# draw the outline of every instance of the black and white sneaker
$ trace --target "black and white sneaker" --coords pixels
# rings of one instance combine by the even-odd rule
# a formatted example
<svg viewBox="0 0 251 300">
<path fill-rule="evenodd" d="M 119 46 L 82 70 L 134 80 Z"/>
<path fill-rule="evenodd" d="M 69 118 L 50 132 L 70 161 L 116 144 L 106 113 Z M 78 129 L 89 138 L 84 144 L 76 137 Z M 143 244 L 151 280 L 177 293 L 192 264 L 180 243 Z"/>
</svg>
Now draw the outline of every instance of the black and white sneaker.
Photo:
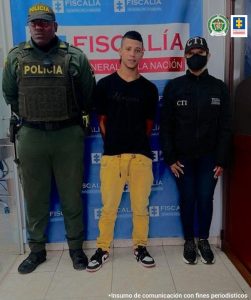
<svg viewBox="0 0 251 300">
<path fill-rule="evenodd" d="M 215 262 L 215 258 L 208 241 L 207 239 L 203 239 L 198 241 L 198 252 L 201 258 L 201 261 L 206 264 L 213 264 Z"/>
<path fill-rule="evenodd" d="M 100 269 L 105 262 L 107 262 L 107 261 L 109 257 L 109 252 L 105 251 L 104 251 L 100 248 L 98 248 L 95 253 L 91 258 L 86 269 L 86 270 L 90 272 L 94 272 Z"/>
<path fill-rule="evenodd" d="M 183 258 L 184 262 L 188 264 L 196 264 L 197 262 L 197 254 L 196 245 L 193 239 L 188 239 L 190 240 L 186 240 L 184 245 Z"/>
<path fill-rule="evenodd" d="M 155 266 L 155 262 L 154 260 L 149 253 L 146 248 L 147 247 L 142 246 L 138 246 L 134 251 L 134 255 L 137 261 L 141 261 L 139 262 L 145 267 L 153 267 Z"/>
</svg>

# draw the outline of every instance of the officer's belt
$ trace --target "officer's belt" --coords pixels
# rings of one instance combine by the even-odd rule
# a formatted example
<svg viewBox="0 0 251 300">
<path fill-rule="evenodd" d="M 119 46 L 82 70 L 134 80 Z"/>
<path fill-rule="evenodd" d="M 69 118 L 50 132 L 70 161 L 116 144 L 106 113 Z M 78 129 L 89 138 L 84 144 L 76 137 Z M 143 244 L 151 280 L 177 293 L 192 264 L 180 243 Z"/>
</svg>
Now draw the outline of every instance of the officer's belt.
<svg viewBox="0 0 251 300">
<path fill-rule="evenodd" d="M 61 129 L 75 125 L 80 125 L 80 120 L 78 119 L 71 119 L 60 121 L 45 122 L 35 121 L 27 121 L 23 119 L 21 123 L 21 125 L 32 128 L 47 131 L 59 130 Z"/>
</svg>

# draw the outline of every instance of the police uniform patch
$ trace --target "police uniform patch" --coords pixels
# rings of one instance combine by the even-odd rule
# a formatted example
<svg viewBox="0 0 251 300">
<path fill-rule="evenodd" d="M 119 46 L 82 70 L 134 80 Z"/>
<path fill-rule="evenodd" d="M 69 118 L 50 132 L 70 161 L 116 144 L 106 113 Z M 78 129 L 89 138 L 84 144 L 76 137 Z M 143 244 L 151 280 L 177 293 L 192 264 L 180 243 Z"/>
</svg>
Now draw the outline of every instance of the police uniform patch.
<svg viewBox="0 0 251 300">
<path fill-rule="evenodd" d="M 24 63 L 22 68 L 22 72 L 24 76 L 40 76 L 49 75 L 60 76 L 64 75 L 63 66 L 61 65 L 53 65 L 49 67 L 45 67 L 44 65 L 28 63 Z"/>
</svg>

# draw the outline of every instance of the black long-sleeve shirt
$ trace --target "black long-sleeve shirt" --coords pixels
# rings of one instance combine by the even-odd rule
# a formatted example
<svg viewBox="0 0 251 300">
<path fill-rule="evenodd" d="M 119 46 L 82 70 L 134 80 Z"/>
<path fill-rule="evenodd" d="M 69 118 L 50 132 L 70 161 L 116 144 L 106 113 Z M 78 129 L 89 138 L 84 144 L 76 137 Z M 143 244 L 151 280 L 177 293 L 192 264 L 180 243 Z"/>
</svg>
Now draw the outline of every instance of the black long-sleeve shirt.
<svg viewBox="0 0 251 300">
<path fill-rule="evenodd" d="M 220 80 L 208 74 L 206 69 L 201 75 L 195 76 L 189 71 L 184 75 L 170 81 L 166 86 L 164 90 L 163 101 L 163 105 L 161 113 L 160 138 L 165 162 L 170 165 L 183 158 L 196 158 L 211 153 L 215 155 L 216 160 L 216 164 L 222 167 L 226 166 L 229 154 L 229 149 L 231 137 L 231 117 L 230 100 L 226 85 Z"/>
</svg>

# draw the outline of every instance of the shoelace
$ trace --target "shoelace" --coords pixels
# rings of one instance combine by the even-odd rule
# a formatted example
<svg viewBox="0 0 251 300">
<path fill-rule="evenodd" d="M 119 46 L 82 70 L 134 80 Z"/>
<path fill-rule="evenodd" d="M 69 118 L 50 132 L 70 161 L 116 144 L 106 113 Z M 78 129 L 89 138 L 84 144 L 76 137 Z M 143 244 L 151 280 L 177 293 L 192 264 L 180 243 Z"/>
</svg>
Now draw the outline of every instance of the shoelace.
<svg viewBox="0 0 251 300">
<path fill-rule="evenodd" d="M 30 262 L 37 262 L 38 258 L 38 256 L 34 253 L 30 253 L 26 260 Z"/>
<path fill-rule="evenodd" d="M 188 248 L 190 250 L 195 250 L 196 246 L 195 248 L 195 243 L 192 241 L 187 241 L 185 245 L 187 249 Z"/>
<path fill-rule="evenodd" d="M 211 250 L 210 247 L 210 246 L 207 240 L 200 240 L 199 242 L 201 247 L 205 250 L 207 250 L 205 251 Z"/>
</svg>

